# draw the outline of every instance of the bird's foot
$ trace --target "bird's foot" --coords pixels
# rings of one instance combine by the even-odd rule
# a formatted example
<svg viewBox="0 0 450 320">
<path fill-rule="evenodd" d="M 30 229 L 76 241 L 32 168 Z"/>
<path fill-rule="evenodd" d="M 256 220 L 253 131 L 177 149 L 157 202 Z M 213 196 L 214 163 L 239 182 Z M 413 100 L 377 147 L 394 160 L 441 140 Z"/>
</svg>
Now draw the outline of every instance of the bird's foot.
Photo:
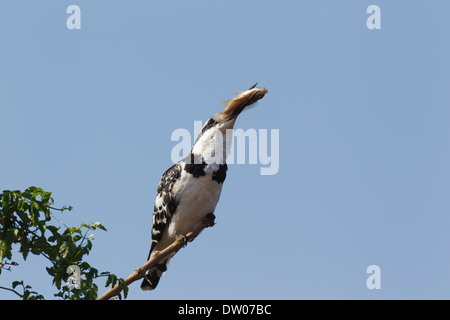
<svg viewBox="0 0 450 320">
<path fill-rule="evenodd" d="M 182 238 L 184 244 L 183 247 L 186 247 L 188 243 L 189 242 L 191 241 L 188 236 L 184 235 L 185 234 L 181 234 L 175 233 L 175 235 L 177 238 L 180 237 Z"/>
<path fill-rule="evenodd" d="M 183 247 L 186 247 L 189 241 L 190 241 L 188 237 L 185 235 L 181 235 L 182 238 L 184 243 Z"/>
</svg>

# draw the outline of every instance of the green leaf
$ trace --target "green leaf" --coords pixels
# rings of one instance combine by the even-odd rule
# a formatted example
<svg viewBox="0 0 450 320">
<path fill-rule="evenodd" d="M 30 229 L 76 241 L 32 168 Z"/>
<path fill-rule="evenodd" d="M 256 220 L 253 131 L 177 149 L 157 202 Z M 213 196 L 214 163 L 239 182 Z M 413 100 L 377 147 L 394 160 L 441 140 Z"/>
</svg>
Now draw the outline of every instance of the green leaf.
<svg viewBox="0 0 450 320">
<path fill-rule="evenodd" d="M 59 249 L 61 257 L 65 259 L 67 257 L 68 251 L 69 249 L 68 244 L 67 242 L 63 242 L 63 243 L 60 247 Z"/>
<path fill-rule="evenodd" d="M 128 298 L 127 297 L 129 289 L 125 282 L 126 281 L 122 278 L 120 278 L 119 281 L 119 285 L 122 289 L 123 290 L 124 298 Z"/>
<path fill-rule="evenodd" d="M 4 241 L 0 239 L 0 261 L 3 261 L 3 259 L 11 259 L 10 250 L 8 250 L 8 245 L 7 247 L 6 241 Z"/>
<path fill-rule="evenodd" d="M 12 283 L 12 288 L 14 289 L 19 285 L 23 285 L 23 281 L 15 281 L 13 282 Z"/>
<path fill-rule="evenodd" d="M 72 227 L 68 229 L 70 234 L 72 234 L 77 233 L 81 235 L 82 233 L 80 228 Z"/>
<path fill-rule="evenodd" d="M 98 228 L 103 230 L 106 231 L 107 231 L 105 227 L 99 222 L 96 222 L 94 223 L 90 226 L 94 229 Z"/>
<path fill-rule="evenodd" d="M 17 229 L 7 229 L 3 240 L 0 240 L 0 261 L 3 261 L 4 258 L 11 259 L 12 259 L 12 252 L 11 254 L 12 244 L 15 239 L 15 230 Z"/>
<path fill-rule="evenodd" d="M 62 288 L 61 287 L 61 276 L 57 275 L 55 276 L 53 281 L 58 289 Z"/>
<path fill-rule="evenodd" d="M 105 287 L 111 286 L 109 285 L 114 286 L 117 282 L 117 276 L 113 274 L 109 274 L 108 278 L 107 276 L 107 282 L 106 280 Z"/>
</svg>

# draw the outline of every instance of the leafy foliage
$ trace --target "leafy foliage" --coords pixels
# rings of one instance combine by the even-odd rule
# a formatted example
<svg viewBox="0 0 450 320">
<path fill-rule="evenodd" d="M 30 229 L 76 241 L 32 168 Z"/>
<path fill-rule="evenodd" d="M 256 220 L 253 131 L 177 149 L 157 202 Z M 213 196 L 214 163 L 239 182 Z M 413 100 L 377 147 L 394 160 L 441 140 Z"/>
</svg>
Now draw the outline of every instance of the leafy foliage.
<svg viewBox="0 0 450 320">
<path fill-rule="evenodd" d="M 24 192 L 4 190 L 0 195 L 0 265 L 5 259 L 12 260 L 13 245 L 17 245 L 25 261 L 30 253 L 42 256 L 50 261 L 51 266 L 46 268 L 47 272 L 53 277 L 53 283 L 59 291 L 54 295 L 63 299 L 96 299 L 99 289 L 94 281 L 101 277 L 106 277 L 106 286 L 118 284 L 126 287 L 122 279 L 108 272 L 100 272 L 83 259 L 91 252 L 93 236 L 90 231 L 98 229 L 106 231 L 105 227 L 99 222 L 88 224 L 84 222 L 78 227 L 62 227 L 60 222 L 58 227 L 52 223 L 52 219 L 59 221 L 54 215 L 52 210 L 62 212 L 71 211 L 72 207 L 53 208 L 54 201 L 50 193 L 36 187 L 29 187 Z M 0 287 L 14 292 L 24 299 L 44 299 L 44 297 L 31 289 L 30 285 L 26 285 L 21 281 L 14 281 L 11 289 Z M 70 288 L 64 284 L 70 276 L 71 266 L 76 266 L 80 269 L 77 275 L 77 286 Z M 14 289 L 20 285 L 24 291 L 22 295 Z M 124 290 L 124 298 L 127 294 L 127 290 Z"/>
</svg>

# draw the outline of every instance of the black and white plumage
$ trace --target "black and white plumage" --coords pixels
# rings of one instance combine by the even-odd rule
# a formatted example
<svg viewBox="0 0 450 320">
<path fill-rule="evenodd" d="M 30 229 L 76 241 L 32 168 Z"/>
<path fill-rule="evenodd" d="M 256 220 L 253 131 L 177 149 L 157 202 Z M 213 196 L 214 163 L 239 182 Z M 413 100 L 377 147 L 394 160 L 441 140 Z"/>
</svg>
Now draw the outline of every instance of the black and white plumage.
<svg viewBox="0 0 450 320">
<path fill-rule="evenodd" d="M 174 242 L 178 236 L 187 234 L 200 224 L 207 214 L 213 213 L 219 200 L 223 184 L 226 178 L 227 169 L 226 158 L 232 143 L 226 143 L 232 132 L 233 127 L 238 115 L 246 108 L 255 103 L 267 93 L 267 88 L 255 88 L 256 84 L 248 90 L 241 93 L 233 99 L 226 102 L 226 109 L 214 115 L 206 122 L 189 155 L 172 166 L 162 175 L 156 196 L 152 224 L 152 239 L 148 260 L 155 251 L 161 251 Z M 172 256 L 156 266 L 148 270 L 141 285 L 142 290 L 153 290 L 157 285 L 161 276 L 167 269 L 168 263 Z"/>
</svg>

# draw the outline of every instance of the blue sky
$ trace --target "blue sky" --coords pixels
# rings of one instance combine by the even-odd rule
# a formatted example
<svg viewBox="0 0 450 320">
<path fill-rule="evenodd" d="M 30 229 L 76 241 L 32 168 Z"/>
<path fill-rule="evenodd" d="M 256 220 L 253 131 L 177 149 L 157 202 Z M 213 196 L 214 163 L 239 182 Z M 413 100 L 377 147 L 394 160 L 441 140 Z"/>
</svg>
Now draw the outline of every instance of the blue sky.
<svg viewBox="0 0 450 320">
<path fill-rule="evenodd" d="M 448 14 L 450 2 L 443 1 L 347 1 L 6 1 L 0 3 L 0 139 L 0 189 L 24 189 L 32 184 L 53 192 L 57 205 L 73 205 L 74 211 L 60 218 L 68 225 L 101 221 L 109 230 L 95 232 L 94 248 L 88 260 L 94 267 L 125 277 L 146 261 L 150 243 L 151 214 L 160 176 L 171 164 L 172 132 L 179 127 L 194 131 L 194 120 L 203 120 L 221 110 L 220 103 L 257 82 L 270 91 L 257 107 L 240 115 L 235 127 L 280 130 L 279 172 L 274 175 L 260 175 L 260 164 L 231 164 L 215 214 L 218 223 L 177 254 L 155 292 L 141 292 L 137 283 L 130 285 L 130 299 L 450 299 L 450 258 L 449 254 L 450 198 L 450 55 Z M 52 298 L 51 278 L 45 273 L 46 259 L 31 256 L 12 272 L 1 272 L 0 286 L 21 278 L 48 298 Z M 81 30 L 69 30 L 66 26 L 67 6 L 74 4 L 81 8 Z M 381 8 L 381 30 L 368 30 L 366 7 L 374 4 Z M 381 270 L 381 290 L 368 290 L 366 267 L 377 264 Z M 15 299 L 13 294 L 0 290 L 0 299 Z"/>
</svg>

